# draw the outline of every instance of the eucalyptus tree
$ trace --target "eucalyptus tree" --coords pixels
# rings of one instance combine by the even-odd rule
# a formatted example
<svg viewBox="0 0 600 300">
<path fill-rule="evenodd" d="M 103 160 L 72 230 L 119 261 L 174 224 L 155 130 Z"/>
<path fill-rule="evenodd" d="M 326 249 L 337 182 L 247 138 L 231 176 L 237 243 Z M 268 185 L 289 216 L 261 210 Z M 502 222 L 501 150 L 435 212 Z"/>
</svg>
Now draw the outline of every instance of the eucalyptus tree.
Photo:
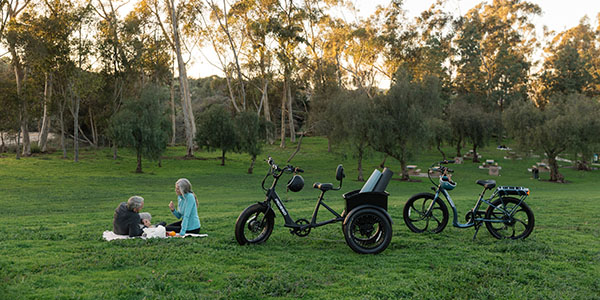
<svg viewBox="0 0 600 300">
<path fill-rule="evenodd" d="M 463 94 L 477 94 L 490 105 L 495 105 L 500 113 L 509 102 L 521 100 L 527 97 L 528 74 L 530 70 L 537 41 L 535 37 L 535 27 L 532 22 L 532 18 L 541 14 L 540 7 L 527 1 L 515 0 L 497 0 L 490 3 L 480 3 L 470 10 L 455 23 L 456 38 L 454 42 L 457 51 L 454 63 L 456 70 L 456 77 L 455 84 L 457 92 Z"/>
<path fill-rule="evenodd" d="M 259 81 L 255 88 L 262 94 L 256 110 L 259 115 L 262 113 L 267 122 L 272 122 L 270 91 L 274 85 L 275 53 L 276 48 L 274 41 L 274 34 L 271 28 L 271 24 L 274 24 L 276 18 L 275 9 L 275 0 L 253 0 L 251 1 L 239 1 L 245 5 L 236 6 L 236 12 L 240 20 L 244 25 L 244 35 L 248 38 L 247 48 L 241 53 L 245 62 L 243 66 L 248 77 Z M 274 141 L 275 133 L 267 125 L 267 140 L 271 145 Z"/>
<path fill-rule="evenodd" d="M 226 80 L 232 107 L 236 112 L 247 111 L 246 91 L 246 80 L 247 76 L 242 69 L 242 55 L 248 39 L 246 35 L 248 24 L 247 13 L 252 7 L 253 3 L 245 1 L 234 1 L 231 3 L 228 1 L 223 1 L 222 5 L 214 1 L 207 1 L 206 4 L 199 4 L 195 6 L 194 33 L 205 42 L 210 44 L 217 58 L 218 62 L 209 62 L 214 66 L 221 70 Z"/>
<path fill-rule="evenodd" d="M 600 36 L 596 31 L 592 29 L 587 18 L 583 18 L 577 26 L 568 29 L 555 35 L 549 45 L 544 49 L 546 56 L 539 76 L 539 80 L 541 84 L 541 92 L 542 101 L 549 101 L 553 94 L 560 93 L 564 94 L 577 93 L 582 93 L 589 96 L 595 96 L 600 95 L 600 49 L 598 43 Z"/>
<path fill-rule="evenodd" d="M 16 45 L 18 32 L 16 30 L 15 25 L 18 25 L 20 15 L 28 8 L 33 0 L 25 0 L 21 1 L 0 1 L 0 11 L 1 15 L 0 26 L 0 37 L 2 41 L 8 48 L 11 58 L 11 62 L 16 80 L 16 93 L 19 105 L 19 132 L 17 138 L 17 149 L 20 145 L 20 135 L 23 134 L 23 147 L 21 152 L 16 151 L 16 156 L 19 160 L 21 153 L 27 156 L 31 154 L 28 125 L 29 120 L 27 112 L 27 103 L 21 97 L 22 88 L 27 76 L 27 70 L 22 62 L 22 55 L 19 53 Z"/>
<path fill-rule="evenodd" d="M 293 104 L 294 100 L 292 92 L 292 75 L 297 71 L 298 61 L 301 57 L 301 53 L 297 50 L 299 46 L 304 44 L 305 40 L 301 33 L 303 29 L 301 25 L 304 17 L 304 13 L 301 7 L 296 4 L 294 0 L 282 0 L 275 3 L 276 17 L 271 25 L 277 45 L 275 53 L 280 65 L 280 72 L 283 77 L 283 88 L 281 102 L 281 140 L 280 147 L 285 148 L 286 124 L 286 116 L 288 122 L 291 142 L 295 142 L 296 134 L 294 121 Z"/>
<path fill-rule="evenodd" d="M 184 57 L 184 51 L 190 51 L 185 42 L 186 38 L 192 34 L 186 31 L 190 28 L 183 24 L 190 24 L 195 14 L 195 6 L 200 4 L 198 0 L 190 1 L 162 0 L 148 0 L 138 2 L 138 9 L 149 11 L 160 28 L 166 41 L 175 55 L 177 64 L 178 76 L 181 99 L 181 108 L 184 121 L 185 137 L 187 152 L 186 156 L 193 157 L 194 153 L 194 139 L 196 135 L 196 122 L 194 115 L 191 99 L 191 95 L 187 72 L 186 61 Z"/>
</svg>

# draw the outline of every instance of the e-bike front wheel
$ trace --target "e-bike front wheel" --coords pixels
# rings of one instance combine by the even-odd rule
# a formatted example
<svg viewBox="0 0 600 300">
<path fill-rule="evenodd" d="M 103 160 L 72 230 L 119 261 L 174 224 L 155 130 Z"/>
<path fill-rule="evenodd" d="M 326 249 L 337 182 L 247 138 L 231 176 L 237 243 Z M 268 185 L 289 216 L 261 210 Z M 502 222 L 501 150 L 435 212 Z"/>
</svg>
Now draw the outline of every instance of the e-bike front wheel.
<svg viewBox="0 0 600 300">
<path fill-rule="evenodd" d="M 412 196 L 406 203 L 403 210 L 403 215 L 404 221 L 407 226 L 412 232 L 419 233 L 429 232 L 430 233 L 439 233 L 443 231 L 447 224 L 449 219 L 448 210 L 444 202 L 440 198 L 436 199 L 432 207 L 432 203 L 434 200 L 434 195 L 429 193 L 422 193 Z M 431 211 L 429 209 L 431 205 Z"/>
<path fill-rule="evenodd" d="M 515 198 L 509 197 L 503 197 L 492 202 L 492 205 L 487 208 L 485 218 L 492 221 L 486 221 L 485 224 L 487 229 L 491 235 L 498 239 L 523 239 L 529 236 L 534 227 L 534 215 L 532 211 L 526 203 L 522 202 Z"/>
<path fill-rule="evenodd" d="M 237 241 L 240 245 L 261 243 L 266 241 L 270 236 L 274 227 L 274 217 L 272 214 L 268 214 L 269 208 L 263 204 L 257 203 L 246 208 L 239 216 L 236 222 L 235 229 L 235 236 Z"/>
</svg>

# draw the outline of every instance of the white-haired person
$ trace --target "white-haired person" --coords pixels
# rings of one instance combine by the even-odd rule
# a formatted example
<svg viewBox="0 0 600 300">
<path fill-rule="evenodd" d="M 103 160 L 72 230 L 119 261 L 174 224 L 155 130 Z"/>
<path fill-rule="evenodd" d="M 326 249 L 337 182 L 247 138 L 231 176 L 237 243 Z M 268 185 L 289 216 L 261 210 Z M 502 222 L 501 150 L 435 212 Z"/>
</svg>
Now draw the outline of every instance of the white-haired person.
<svg viewBox="0 0 600 300">
<path fill-rule="evenodd" d="M 149 213 L 140 213 L 140 212 L 144 205 L 144 199 L 139 196 L 131 196 L 127 202 L 121 202 L 115 210 L 113 222 L 113 233 L 121 235 L 127 235 L 131 237 L 141 236 L 143 232 L 143 228 L 150 227 L 151 225 L 150 221 L 151 217 Z"/>
<path fill-rule="evenodd" d="M 169 207 L 174 216 L 181 220 L 166 226 L 166 231 L 174 231 L 183 237 L 187 233 L 199 233 L 200 229 L 200 223 L 198 215 L 198 201 L 192 189 L 191 183 L 188 179 L 182 178 L 175 183 L 175 190 L 177 197 L 178 203 L 176 208 L 172 200 L 169 204 Z"/>
</svg>

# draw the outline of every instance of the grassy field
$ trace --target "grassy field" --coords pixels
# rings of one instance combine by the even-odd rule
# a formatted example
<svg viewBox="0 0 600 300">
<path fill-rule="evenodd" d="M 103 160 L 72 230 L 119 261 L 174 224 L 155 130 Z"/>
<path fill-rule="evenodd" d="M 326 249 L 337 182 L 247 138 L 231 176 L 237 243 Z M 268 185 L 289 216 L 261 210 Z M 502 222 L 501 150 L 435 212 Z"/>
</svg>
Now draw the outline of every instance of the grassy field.
<svg viewBox="0 0 600 300">
<path fill-rule="evenodd" d="M 183 160 L 184 148 L 168 149 L 160 168 L 154 163 L 144 162 L 144 174 L 135 174 L 135 159 L 131 152 L 121 151 L 121 158 L 115 161 L 107 150 L 83 150 L 80 163 L 60 159 L 58 153 L 15 160 L 14 155 L 0 154 L 0 299 L 263 299 L 267 298 L 346 299 L 600 299 L 600 171 L 581 172 L 568 168 L 561 168 L 569 184 L 548 183 L 548 173 L 542 173 L 542 181 L 533 180 L 526 169 L 540 159 L 504 160 L 505 152 L 490 148 L 483 151 L 484 159 L 495 159 L 502 167 L 499 185 L 529 186 L 531 194 L 527 201 L 535 214 L 535 230 L 525 241 L 496 240 L 483 228 L 472 242 L 473 229 L 457 229 L 449 225 L 443 233 L 436 235 L 418 235 L 409 231 L 402 220 L 402 207 L 411 194 L 429 191 L 429 181 L 409 182 L 392 181 L 389 186 L 389 211 L 394 221 L 392 243 L 380 255 L 357 255 L 346 245 L 339 223 L 314 229 L 308 237 L 302 238 L 289 234 L 280 215 L 276 216 L 274 233 L 265 244 L 241 247 L 234 240 L 234 226 L 237 216 L 247 206 L 265 198 L 259 186 L 267 165 L 259 160 L 253 175 L 246 174 L 250 159 L 245 155 L 229 154 L 226 167 L 219 166 L 218 153 L 197 152 L 197 160 Z M 101 232 L 111 229 L 114 208 L 133 194 L 146 198 L 145 211 L 153 213 L 153 221 L 175 221 L 167 206 L 175 198 L 173 183 L 180 177 L 190 178 L 200 202 L 199 213 L 205 238 L 103 241 Z M 341 194 L 363 186 L 356 179 L 356 161 L 340 149 L 328 154 L 326 140 L 307 137 L 293 163 L 305 169 L 306 187 L 299 193 L 279 192 L 294 219 L 310 217 L 318 192 L 312 188 L 312 181 L 333 182 L 337 164 L 344 163 L 347 175 L 342 191 L 326 193 L 327 203 L 340 212 L 344 206 Z M 486 171 L 478 169 L 476 164 L 453 165 L 458 186 L 452 193 L 462 220 L 481 190 L 474 180 L 489 178 Z M 270 155 L 282 164 L 296 146 L 290 144 L 288 149 L 266 146 L 263 157 Z M 433 151 L 427 151 L 411 162 L 423 170 L 441 157 Z M 367 177 L 381 160 L 381 155 L 373 154 L 364 164 Z M 399 169 L 397 161 L 388 161 L 393 170 Z M 321 210 L 321 221 L 330 216 L 326 210 Z"/>
</svg>

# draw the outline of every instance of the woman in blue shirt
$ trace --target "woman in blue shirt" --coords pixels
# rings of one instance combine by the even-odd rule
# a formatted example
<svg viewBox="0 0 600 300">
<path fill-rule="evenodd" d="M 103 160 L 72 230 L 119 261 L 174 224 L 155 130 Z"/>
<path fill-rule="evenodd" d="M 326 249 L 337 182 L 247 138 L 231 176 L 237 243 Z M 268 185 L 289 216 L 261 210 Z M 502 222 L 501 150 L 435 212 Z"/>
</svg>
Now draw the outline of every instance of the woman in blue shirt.
<svg viewBox="0 0 600 300">
<path fill-rule="evenodd" d="M 182 178 L 175 183 L 175 191 L 177 195 L 178 203 L 176 209 L 172 201 L 168 204 L 171 211 L 176 218 L 181 219 L 180 221 L 165 226 L 167 231 L 176 231 L 180 236 L 184 236 L 187 233 L 199 233 L 200 227 L 200 223 L 197 210 L 198 202 L 196 197 L 192 190 L 192 186 L 188 179 Z"/>
</svg>

